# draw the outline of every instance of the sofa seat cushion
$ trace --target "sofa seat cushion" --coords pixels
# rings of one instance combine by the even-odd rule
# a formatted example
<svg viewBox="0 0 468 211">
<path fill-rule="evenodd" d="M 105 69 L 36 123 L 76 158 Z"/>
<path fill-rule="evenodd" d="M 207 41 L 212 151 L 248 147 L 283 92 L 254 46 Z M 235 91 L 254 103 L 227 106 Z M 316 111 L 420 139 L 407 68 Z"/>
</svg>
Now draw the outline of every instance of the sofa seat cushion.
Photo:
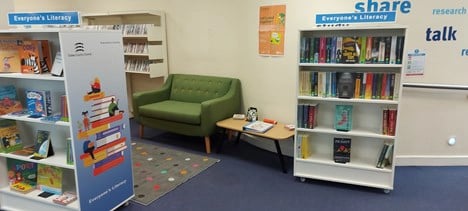
<svg viewBox="0 0 468 211">
<path fill-rule="evenodd" d="M 145 105 L 139 107 L 139 111 L 141 116 L 151 117 L 152 118 L 165 120 L 177 122 L 197 125 L 201 124 L 201 103 L 193 103 L 177 101 L 169 100 Z"/>
</svg>

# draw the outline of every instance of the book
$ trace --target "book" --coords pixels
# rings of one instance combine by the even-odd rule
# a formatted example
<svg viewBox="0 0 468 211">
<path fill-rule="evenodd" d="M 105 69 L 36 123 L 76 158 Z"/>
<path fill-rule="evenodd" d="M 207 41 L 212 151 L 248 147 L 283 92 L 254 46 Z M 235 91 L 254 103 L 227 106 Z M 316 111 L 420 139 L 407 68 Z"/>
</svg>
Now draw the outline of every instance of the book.
<svg viewBox="0 0 468 211">
<path fill-rule="evenodd" d="M 37 188 L 45 192 L 52 193 L 58 195 L 62 194 L 62 182 L 63 172 L 62 168 L 45 164 L 39 163 L 37 167 Z"/>
<path fill-rule="evenodd" d="M 26 103 L 27 109 L 31 117 L 35 117 L 35 118 L 52 115 L 51 100 L 51 94 L 49 90 L 26 90 Z"/>
<path fill-rule="evenodd" d="M 261 121 L 257 121 L 253 122 L 250 122 L 243 126 L 243 130 L 246 131 L 261 133 L 264 133 L 273 127 L 274 125 L 270 123 L 268 123 Z"/>
<path fill-rule="evenodd" d="M 339 163 L 343 163 L 350 162 L 351 144 L 351 139 L 349 138 L 338 137 L 334 137 L 333 148 L 334 149 L 333 154 L 333 158 L 335 162 Z"/>
<path fill-rule="evenodd" d="M 72 148 L 72 141 L 70 137 L 69 136 L 66 140 L 66 163 L 70 165 L 73 165 L 74 164 L 74 160 Z"/>
<path fill-rule="evenodd" d="M 21 72 L 21 68 L 19 52 L 18 50 L 19 46 L 19 40 L 15 39 L 4 38 L 0 38 L 0 59 L 2 60 L 2 64 L 0 68 L 0 72 L 4 73 L 13 72 Z"/>
<path fill-rule="evenodd" d="M 336 105 L 335 108 L 335 119 L 334 126 L 337 131 L 350 131 L 352 128 L 352 115 L 353 105 Z"/>
<path fill-rule="evenodd" d="M 342 51 L 342 63 L 359 63 L 360 53 L 360 46 L 358 42 L 358 37 L 345 37 L 347 36 L 343 37 L 342 46 L 343 44 Z"/>
<path fill-rule="evenodd" d="M 1 115 L 14 112 L 23 110 L 23 107 L 21 103 L 17 98 L 16 87 L 13 85 L 3 85 L 5 86 L 0 86 L 0 115 Z"/>
<path fill-rule="evenodd" d="M 60 51 L 56 53 L 52 67 L 51 72 L 51 73 L 53 76 L 57 76 L 62 77 L 63 75 L 63 62 L 61 53 Z"/>
<path fill-rule="evenodd" d="M 301 145 L 300 150 L 301 148 L 301 158 L 305 159 L 309 157 L 310 157 L 310 152 L 309 139 L 309 135 L 305 134 L 300 135 L 302 136 Z"/>
<path fill-rule="evenodd" d="M 19 51 L 21 66 L 21 72 L 24 73 L 31 73 L 40 74 L 41 72 L 39 59 L 40 55 L 41 48 L 40 41 L 36 40 L 22 40 L 20 45 L 19 47 Z"/>
<path fill-rule="evenodd" d="M 380 152 L 376 166 L 378 168 L 383 168 L 383 164 L 386 152 L 389 146 L 389 144 L 388 143 L 384 143 L 384 144 Z"/>
<path fill-rule="evenodd" d="M 35 146 L 33 145 L 29 146 L 26 146 L 21 149 L 14 151 L 9 154 L 12 154 L 22 156 L 28 157 L 34 154 L 35 148 Z"/>
<path fill-rule="evenodd" d="M 37 180 L 37 164 L 33 162 L 26 161 L 8 158 L 7 159 L 7 173 L 9 181 L 9 185 L 11 190 L 23 193 L 29 192 L 36 188 Z"/>
<path fill-rule="evenodd" d="M 39 62 L 41 73 L 46 73 L 51 72 L 52 66 L 52 59 L 51 55 L 50 44 L 48 40 L 38 40 L 40 49 Z"/>
<path fill-rule="evenodd" d="M 20 138 L 20 134 L 16 124 L 16 120 L 3 119 L 1 120 L 0 121 L 0 137 L 1 141 L 0 148 L 0 152 L 10 153 L 11 152 L 22 149 L 24 147 Z"/>
<path fill-rule="evenodd" d="M 378 161 L 376 165 L 377 168 L 383 168 L 391 163 L 391 159 L 393 151 L 393 143 L 384 143 L 384 146 L 383 146 L 379 155 Z"/>
<path fill-rule="evenodd" d="M 46 158 L 54 154 L 51 142 L 50 131 L 40 130 L 39 129 L 36 133 L 35 142 L 35 150 L 34 154 L 31 158 L 35 159 L 39 159 Z"/>
<path fill-rule="evenodd" d="M 53 201 L 55 203 L 63 205 L 67 205 L 77 200 L 77 196 L 76 193 L 67 191 L 62 194 L 54 198 Z"/>
</svg>

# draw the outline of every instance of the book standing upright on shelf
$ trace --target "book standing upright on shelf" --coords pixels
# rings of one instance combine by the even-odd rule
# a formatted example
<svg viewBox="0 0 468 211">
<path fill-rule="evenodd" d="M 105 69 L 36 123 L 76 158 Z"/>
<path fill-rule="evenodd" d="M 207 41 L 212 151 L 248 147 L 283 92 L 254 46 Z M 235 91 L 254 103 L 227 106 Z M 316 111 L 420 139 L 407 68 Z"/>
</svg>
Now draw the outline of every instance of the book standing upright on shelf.
<svg viewBox="0 0 468 211">
<path fill-rule="evenodd" d="M 35 159 L 41 159 L 46 158 L 53 155 L 54 153 L 51 141 L 50 135 L 50 131 L 40 130 L 39 129 L 36 133 L 35 144 L 35 151 L 33 157 L 30 158 Z"/>
<path fill-rule="evenodd" d="M 35 189 L 37 182 L 37 164 L 33 162 L 26 161 L 7 158 L 7 173 L 9 181 L 10 189 L 17 192 L 23 193 L 27 193 Z"/>
<path fill-rule="evenodd" d="M 334 125 L 336 130 L 341 131 L 350 131 L 352 128 L 352 115 L 353 105 L 336 105 L 335 108 L 335 120 Z"/>
<path fill-rule="evenodd" d="M 0 59 L 2 59 L 2 63 L 0 67 L 0 72 L 4 73 L 13 72 L 21 72 L 21 68 L 20 57 L 18 49 L 19 47 L 19 40 L 16 39 L 0 38 Z"/>
<path fill-rule="evenodd" d="M 351 140 L 350 138 L 346 138 L 334 137 L 333 148 L 334 148 L 333 155 L 334 161 L 338 163 L 345 163 L 350 162 L 351 144 Z"/>
<path fill-rule="evenodd" d="M 41 49 L 40 42 L 36 40 L 22 40 L 19 48 L 19 52 L 21 64 L 21 72 L 24 73 L 32 73 L 39 74 L 41 73 L 39 57 L 40 57 L 40 53 Z"/>
<path fill-rule="evenodd" d="M 31 117 L 35 118 L 52 115 L 51 100 L 51 94 L 49 90 L 26 90 L 26 99 L 27 109 Z"/>
<path fill-rule="evenodd" d="M 1 141 L 0 148 L 0 152 L 10 153 L 19 150 L 21 150 L 23 147 L 22 141 L 21 141 L 19 132 L 17 128 L 16 121 L 7 119 L 4 119 L 0 120 L 0 137 Z"/>
<path fill-rule="evenodd" d="M 52 193 L 58 195 L 62 194 L 62 182 L 63 172 L 62 168 L 55 166 L 48 165 L 40 163 L 39 163 L 37 167 L 37 185 L 40 190 L 45 192 Z"/>
<path fill-rule="evenodd" d="M 17 98 L 16 87 L 13 85 L 7 85 L 3 86 L 0 86 L 0 115 L 19 111 L 23 110 L 23 107 L 21 103 Z"/>
</svg>

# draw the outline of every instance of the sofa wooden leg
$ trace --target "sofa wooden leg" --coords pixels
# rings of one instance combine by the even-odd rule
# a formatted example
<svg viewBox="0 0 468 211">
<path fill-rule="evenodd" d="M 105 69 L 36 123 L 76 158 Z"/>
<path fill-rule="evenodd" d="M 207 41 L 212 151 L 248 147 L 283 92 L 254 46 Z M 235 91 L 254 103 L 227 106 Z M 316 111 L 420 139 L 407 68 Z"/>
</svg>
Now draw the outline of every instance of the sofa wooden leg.
<svg viewBox="0 0 468 211">
<path fill-rule="evenodd" d="M 211 144 L 210 137 L 208 136 L 206 136 L 204 137 L 205 141 L 205 145 L 206 153 L 209 154 L 211 153 Z"/>
<path fill-rule="evenodd" d="M 141 123 L 139 126 L 139 138 L 143 138 L 144 134 L 144 127 Z"/>
</svg>

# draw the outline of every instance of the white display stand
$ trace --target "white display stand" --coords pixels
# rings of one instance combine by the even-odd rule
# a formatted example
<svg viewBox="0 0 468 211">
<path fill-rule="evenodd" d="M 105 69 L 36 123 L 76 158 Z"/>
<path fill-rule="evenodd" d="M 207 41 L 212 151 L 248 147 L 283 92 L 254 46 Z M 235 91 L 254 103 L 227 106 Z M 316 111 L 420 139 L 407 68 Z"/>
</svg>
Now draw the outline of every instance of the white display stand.
<svg viewBox="0 0 468 211">
<path fill-rule="evenodd" d="M 0 209 L 5 210 L 112 210 L 124 204 L 134 196 L 131 155 L 131 138 L 129 126 L 125 80 L 125 74 L 121 71 L 124 64 L 122 50 L 122 36 L 119 32 L 111 31 L 106 32 L 70 29 L 32 29 L 28 30 L 16 30 L 0 31 L 0 37 L 10 37 L 28 39 L 47 39 L 51 43 L 53 56 L 60 50 L 62 57 L 64 77 L 58 77 L 47 74 L 38 75 L 34 74 L 8 73 L 0 74 L 0 85 L 15 85 L 18 93 L 18 97 L 24 105 L 25 96 L 23 92 L 27 89 L 50 90 L 52 99 L 52 113 L 59 113 L 61 109 L 60 97 L 66 94 L 69 114 L 69 122 L 45 122 L 37 119 L 7 115 L 0 116 L 4 119 L 16 119 L 19 128 L 21 138 L 25 146 L 33 143 L 35 131 L 39 129 L 50 131 L 55 155 L 41 160 L 36 160 L 17 155 L 0 153 Z M 63 190 L 77 192 L 78 200 L 65 206 L 51 202 L 54 197 L 44 198 L 36 196 L 42 191 L 38 190 L 25 194 L 10 191 L 6 172 L 6 160 L 11 158 L 50 165 L 64 168 Z M 69 165 L 66 161 L 66 140 L 71 137 L 74 165 Z M 113 97 L 121 110 L 117 110 L 114 116 L 109 116 L 107 112 L 109 106 L 104 101 Z M 84 145 L 88 140 L 94 143 L 95 147 L 93 160 L 88 152 L 84 152 Z M 91 93 L 91 84 L 97 77 L 100 81 L 100 92 Z M 83 120 L 85 111 L 91 120 L 89 126 Z M 98 117 L 94 117 L 99 107 L 103 113 Z"/>
<path fill-rule="evenodd" d="M 382 113 L 385 108 L 400 109 L 401 83 L 394 85 L 399 87 L 398 94 L 400 98 L 391 100 L 387 99 L 361 99 L 355 98 L 347 99 L 329 96 L 325 97 L 317 96 L 310 96 L 300 92 L 300 76 L 298 76 L 297 105 L 304 104 L 319 104 L 317 116 L 318 124 L 313 129 L 300 126 L 296 127 L 295 142 L 295 149 L 302 147 L 298 141 L 299 135 L 308 135 L 308 149 L 310 156 L 305 158 L 297 155 L 299 150 L 295 150 L 294 167 L 294 176 L 299 177 L 303 181 L 308 178 L 380 188 L 387 192 L 393 189 L 395 167 L 394 163 L 383 168 L 376 167 L 380 152 L 385 142 L 392 143 L 395 149 L 397 144 L 398 130 L 395 135 L 384 135 L 382 131 L 383 117 Z M 299 65 L 298 73 L 311 72 L 387 73 L 394 74 L 401 80 L 403 64 L 363 64 L 357 63 L 353 64 L 339 63 L 310 63 L 302 61 Z M 306 37 L 313 37 L 376 36 L 405 36 L 406 28 L 400 26 L 380 27 L 366 27 L 326 27 L 300 31 L 301 40 Z M 353 105 L 352 117 L 353 121 L 353 128 L 348 132 L 338 131 L 334 128 L 335 106 L 344 104 Z M 351 138 L 351 147 L 350 162 L 344 163 L 334 162 L 334 137 L 343 138 Z M 391 153 L 393 159 L 396 153 Z M 399 119 L 397 115 L 397 129 Z"/>
<path fill-rule="evenodd" d="M 121 30 L 123 35 L 126 66 L 123 70 L 127 73 L 127 89 L 130 107 L 129 109 L 132 110 L 132 94 L 135 92 L 151 90 L 161 87 L 168 74 L 168 59 L 167 48 L 166 29 L 165 12 L 156 10 L 144 10 L 140 11 L 121 11 L 97 13 L 85 13 L 81 15 L 82 19 L 83 27 L 90 28 L 109 29 L 116 25 L 122 26 Z M 144 24 L 146 28 L 145 33 L 128 33 L 127 26 L 138 26 Z M 147 68 L 142 68 L 141 63 L 148 63 Z M 140 45 L 144 50 L 139 50 Z M 132 61 L 140 61 L 135 63 Z"/>
</svg>

